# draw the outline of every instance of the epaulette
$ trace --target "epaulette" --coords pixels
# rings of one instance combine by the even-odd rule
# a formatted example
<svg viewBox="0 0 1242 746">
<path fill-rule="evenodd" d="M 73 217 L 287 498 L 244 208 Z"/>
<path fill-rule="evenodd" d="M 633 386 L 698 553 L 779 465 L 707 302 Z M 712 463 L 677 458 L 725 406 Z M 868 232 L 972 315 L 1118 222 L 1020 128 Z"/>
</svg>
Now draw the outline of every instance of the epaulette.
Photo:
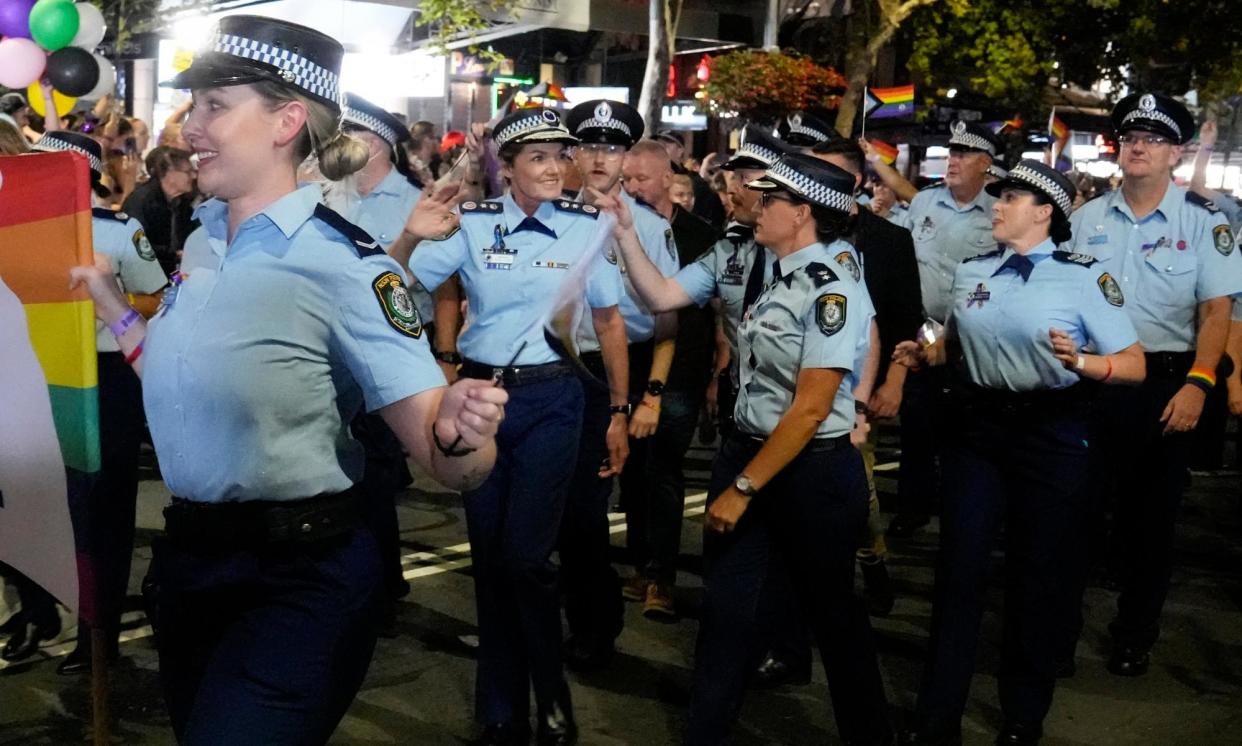
<svg viewBox="0 0 1242 746">
<path fill-rule="evenodd" d="M 664 217 L 655 206 L 654 206 L 640 198 L 635 197 L 634 200 L 637 204 L 657 214 L 662 218 Z"/>
<path fill-rule="evenodd" d="M 1085 254 L 1057 250 L 1052 252 L 1052 256 L 1055 260 L 1066 263 L 1077 264 L 1086 267 L 1090 267 L 1098 261 L 1095 257 Z"/>
<path fill-rule="evenodd" d="M 472 201 L 465 201 L 460 205 L 460 210 L 463 215 L 469 213 L 500 214 L 503 210 L 503 204 L 498 201 L 484 201 L 480 202 Z"/>
<path fill-rule="evenodd" d="M 117 211 L 102 207 L 92 207 L 92 217 L 100 219 L 110 220 L 114 220 L 118 222 L 125 223 L 130 219 L 129 215 L 122 211 Z"/>
<path fill-rule="evenodd" d="M 349 241 L 356 251 L 360 258 L 375 255 L 380 255 L 384 254 L 377 241 L 364 230 L 325 205 L 321 203 L 316 205 L 314 212 L 314 216 L 335 230 Z"/>
<path fill-rule="evenodd" d="M 551 201 L 555 208 L 561 211 L 584 215 L 593 219 L 597 219 L 599 211 L 597 207 L 580 202 L 564 199 L 559 199 Z"/>
<path fill-rule="evenodd" d="M 935 182 L 931 183 L 918 190 L 920 191 L 927 191 L 945 187 L 945 182 L 942 180 Z"/>
<path fill-rule="evenodd" d="M 817 262 L 810 262 L 804 267 L 804 271 L 811 277 L 817 288 L 839 280 L 839 276 L 827 265 Z"/>
<path fill-rule="evenodd" d="M 1185 197 L 1186 202 L 1201 207 L 1214 214 L 1220 212 L 1219 208 L 1215 205 L 1213 201 L 1193 191 L 1187 190 Z"/>
<path fill-rule="evenodd" d="M 995 257 L 1000 255 L 1004 252 L 1003 248 L 998 247 L 998 248 L 992 251 L 970 257 L 963 260 L 963 263 L 982 259 Z"/>
<path fill-rule="evenodd" d="M 426 188 L 421 180 L 411 173 L 405 175 L 406 180 L 421 191 Z"/>
</svg>

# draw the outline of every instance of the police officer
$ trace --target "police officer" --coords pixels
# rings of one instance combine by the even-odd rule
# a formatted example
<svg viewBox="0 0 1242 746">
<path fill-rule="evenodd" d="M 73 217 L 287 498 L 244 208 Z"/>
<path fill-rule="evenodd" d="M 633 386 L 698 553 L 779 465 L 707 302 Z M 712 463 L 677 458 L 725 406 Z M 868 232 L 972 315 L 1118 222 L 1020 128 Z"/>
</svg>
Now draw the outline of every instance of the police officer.
<svg viewBox="0 0 1242 746">
<path fill-rule="evenodd" d="M 1083 379 L 1130 386 L 1143 380 L 1144 362 L 1134 329 L 1123 309 L 1127 302 L 1113 277 L 1089 256 L 1057 251 L 1055 243 L 1069 240 L 1069 215 L 1076 189 L 1064 175 L 1036 161 L 1025 160 L 987 190 L 998 199 L 993 208 L 994 239 L 1004 247 L 964 261 L 956 271 L 946 337 L 962 355 L 955 371 L 954 420 L 941 428 L 948 441 L 944 457 L 945 486 L 931 638 L 912 728 L 902 734 L 899 743 L 923 746 L 961 743 L 960 724 L 972 676 L 994 538 L 1000 525 L 1005 525 L 1006 594 L 999 685 L 1004 724 L 996 744 L 1025 746 L 1038 743 L 1052 698 L 1056 660 L 1077 594 L 1072 582 L 1084 561 L 1082 536 L 1086 518 L 1087 438 Z M 894 357 L 898 363 L 945 362 L 944 339 L 928 353 L 917 342 L 902 342 Z"/>
<path fill-rule="evenodd" d="M 810 156 L 789 153 L 748 186 L 764 192 L 754 238 L 776 256 L 770 281 L 747 311 L 738 329 L 741 389 L 735 411 L 736 429 L 724 442 L 713 467 L 704 547 L 706 596 L 696 652 L 687 741 L 691 744 L 718 744 L 725 740 L 741 704 L 756 627 L 756 610 L 772 550 L 783 552 L 799 600 L 819 643 L 841 736 L 849 744 L 881 744 L 891 739 L 885 698 L 866 612 L 853 590 L 854 549 L 866 522 L 868 494 L 861 456 L 849 441 L 854 422 L 853 380 L 867 351 L 872 315 L 861 286 L 840 274 L 834 256 L 847 245 L 838 241 L 853 205 L 853 177 L 837 168 Z"/>
<path fill-rule="evenodd" d="M 84 504 L 74 504 L 72 514 L 81 551 L 90 559 L 92 570 L 89 581 L 83 585 L 83 603 L 89 617 L 103 630 L 109 659 L 116 656 L 121 617 L 129 579 L 135 527 L 135 512 L 138 483 L 138 458 L 144 425 L 141 383 L 123 359 L 112 333 L 101 323 L 97 327 L 101 469 Z M 102 206 L 92 210 L 92 237 L 95 254 L 109 259 L 117 285 L 144 317 L 149 317 L 159 305 L 157 293 L 167 282 L 153 249 L 137 219 Z M 87 156 L 96 204 L 106 204 L 109 192 L 101 183 L 103 171 L 102 148 L 94 139 L 78 133 L 58 131 L 45 134 L 31 149 L 38 151 L 73 151 Z M 58 674 L 75 674 L 91 670 L 91 627 L 80 617 L 77 643 L 73 651 L 57 666 Z"/>
<path fill-rule="evenodd" d="M 1189 443 L 1208 392 L 1214 387 L 1229 327 L 1230 295 L 1242 290 L 1242 269 L 1228 223 L 1210 202 L 1173 184 L 1169 175 L 1194 132 L 1193 119 L 1183 105 L 1159 93 L 1138 93 L 1120 100 L 1111 115 L 1121 145 L 1118 160 L 1123 176 L 1121 188 L 1084 204 L 1073 216 L 1073 237 L 1065 249 L 1095 257 L 1125 293 L 1127 309 L 1147 354 L 1147 379 L 1135 389 L 1111 389 L 1097 400 L 1093 428 L 1093 494 L 1114 496 L 1114 530 L 1121 548 L 1121 587 L 1116 616 L 1109 628 L 1114 643 L 1107 670 L 1122 676 L 1141 676 L 1149 665 L 1149 650 L 1158 638 L 1160 613 L 1168 590 L 1175 523 L 1184 485 Z"/>
<path fill-rule="evenodd" d="M 541 744 L 574 743 L 577 730 L 562 667 L 561 630 L 556 569 L 551 562 L 578 450 L 583 416 L 583 385 L 545 340 L 542 323 L 570 271 L 581 261 L 596 232 L 597 207 L 561 198 L 560 164 L 566 146 L 577 143 L 553 109 L 520 109 L 498 122 L 494 136 L 511 189 L 501 200 L 461 203 L 460 230 L 443 240 L 420 243 L 409 264 L 414 275 L 432 291 L 454 273 L 460 273 L 470 309 L 459 343 L 464 378 L 499 379 L 513 396 L 499 437 L 499 462 L 490 479 L 464 495 L 474 570 L 480 641 L 476 687 L 476 717 L 484 725 L 483 744 L 527 743 L 529 695 L 532 684 L 537 705 L 538 739 Z M 585 290 L 609 388 L 608 425 L 604 434 L 608 463 L 597 471 L 601 479 L 620 473 L 626 457 L 629 407 L 625 323 L 618 307 L 624 292 L 616 266 L 601 259 L 590 272 Z M 436 233 L 406 229 L 420 242 Z"/>
<path fill-rule="evenodd" d="M 619 579 L 609 560 L 609 523 L 607 517 L 612 481 L 598 476 L 607 454 L 604 437 L 610 420 L 608 392 L 600 387 L 586 387 L 583 423 L 577 461 L 561 528 L 560 557 L 569 635 L 564 653 L 570 666 L 583 670 L 604 666 L 612 657 L 615 639 L 622 629 L 624 611 Z M 644 206 L 621 189 L 622 163 L 628 148 L 641 137 L 645 126 L 639 113 L 627 104 L 599 99 L 581 103 L 566 113 L 566 126 L 579 141 L 572 154 L 584 187 L 577 197 L 586 204 L 594 203 L 596 195 L 610 195 L 625 200 L 633 215 L 644 251 L 665 276 L 671 276 L 679 267 L 670 224 L 652 208 Z M 606 260 L 619 266 L 626 289 L 619 306 L 626 328 L 630 380 L 628 386 L 634 406 L 629 425 L 630 442 L 627 468 L 620 477 L 622 494 L 643 488 L 646 451 L 658 431 L 663 389 L 673 358 L 677 327 L 675 313 L 652 314 L 634 292 L 613 241 L 605 250 Z M 607 377 L 593 321 L 584 316 L 575 337 L 582 361 L 598 379 Z M 622 500 L 642 500 L 641 493 Z"/>
<path fill-rule="evenodd" d="M 170 84 L 192 89 L 195 104 L 183 132 L 198 158 L 203 190 L 217 196 L 196 209 L 202 227 L 187 240 L 183 268 L 189 276 L 165 293 L 162 308 L 149 326 L 130 307 L 110 274 L 95 266 L 73 269 L 74 283 L 85 283 L 125 358 L 143 378 L 145 403 L 162 474 L 174 497 L 153 560 L 161 678 L 176 737 L 183 743 L 325 743 L 360 686 L 374 646 L 373 608 L 380 581 L 379 555 L 370 533 L 359 527 L 356 488 L 363 471 L 363 450 L 349 437 L 348 424 L 362 404 L 382 414 L 420 465 L 457 490 L 481 482 L 495 461 L 494 437 L 507 393 L 487 382 L 461 381 L 447 389 L 424 340 L 421 322 L 395 263 L 370 236 L 321 204 L 318 185 L 297 186 L 296 167 L 313 151 L 325 176 L 338 179 L 365 163 L 365 147 L 339 131 L 338 74 L 344 50 L 338 42 L 310 29 L 275 19 L 241 15 L 221 19 L 207 47 Z M 428 221 L 443 219 L 432 203 Z"/>
<path fill-rule="evenodd" d="M 996 245 L 991 236 L 991 207 L 995 199 L 984 191 L 989 169 L 1003 147 L 995 134 L 986 125 L 958 121 L 950 129 L 948 168 L 943 182 L 920 191 L 911 202 L 903 226 L 912 232 L 919 267 L 921 291 L 925 316 L 943 323 L 951 307 L 950 289 L 957 265 L 965 258 L 989 251 Z M 898 487 L 898 513 L 888 527 L 888 536 L 906 539 L 928 522 L 928 513 L 936 498 L 939 432 L 951 415 L 944 409 L 945 372 L 934 367 L 908 377 L 901 420 L 902 466 Z"/>
</svg>

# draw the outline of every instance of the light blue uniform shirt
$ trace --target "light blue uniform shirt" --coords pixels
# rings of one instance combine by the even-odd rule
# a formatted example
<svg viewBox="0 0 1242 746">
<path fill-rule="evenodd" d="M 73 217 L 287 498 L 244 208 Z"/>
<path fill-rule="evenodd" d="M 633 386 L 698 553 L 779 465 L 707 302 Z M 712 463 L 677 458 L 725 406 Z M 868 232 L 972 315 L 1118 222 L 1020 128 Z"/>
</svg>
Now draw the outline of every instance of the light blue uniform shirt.
<svg viewBox="0 0 1242 746">
<path fill-rule="evenodd" d="M 360 197 L 356 194 L 338 196 L 337 184 L 330 182 L 325 195 L 325 202 L 378 241 L 386 251 L 401 235 L 405 224 L 421 195 L 422 191 L 393 167 L 368 195 Z M 425 321 L 434 321 L 434 303 L 429 293 L 419 283 L 414 283 L 409 291 Z"/>
<path fill-rule="evenodd" d="M 964 259 L 991 251 L 997 246 L 991 228 L 992 209 L 995 199 L 981 189 L 971 202 L 963 206 L 957 204 L 947 186 L 940 184 L 920 191 L 911 202 L 901 225 L 911 231 L 918 263 L 924 312 L 930 318 L 943 322 L 951 309 L 950 291 L 957 266 Z"/>
<path fill-rule="evenodd" d="M 741 318 L 747 280 L 757 259 L 762 262 L 765 285 L 770 276 L 771 263 L 776 258 L 753 240 L 753 229 L 734 223 L 726 229 L 725 236 L 691 263 L 678 271 L 673 278 L 695 304 L 701 307 L 715 297 L 721 299 L 722 327 L 736 362 L 738 348 L 737 331 Z"/>
<path fill-rule="evenodd" d="M 453 273 L 459 273 L 468 299 L 468 314 L 457 347 L 464 358 L 491 366 L 546 364 L 560 359 L 544 339 L 542 322 L 551 310 L 566 277 L 583 256 L 596 233 L 596 208 L 561 199 L 541 203 L 533 216 L 527 217 L 507 193 L 501 200 L 463 203 L 459 231 L 443 241 L 425 241 L 414 251 L 410 264 L 412 274 L 431 292 Z M 586 279 L 586 302 L 595 309 L 618 305 L 624 292 L 617 267 L 598 256 Z M 521 355 L 512 362 L 520 347 Z"/>
<path fill-rule="evenodd" d="M 1120 285 L 1140 341 L 1147 352 L 1182 352 L 1195 349 L 1197 305 L 1206 300 L 1242 292 L 1242 261 L 1224 215 L 1205 206 L 1203 200 L 1170 183 L 1165 195 L 1155 210 L 1141 220 L 1136 218 L 1119 189 L 1085 203 L 1071 217 L 1073 238 L 1061 248 L 1100 259 L 1099 268 L 1110 273 Z"/>
<path fill-rule="evenodd" d="M 680 264 L 677 248 L 670 223 L 652 208 L 636 200 L 621 189 L 620 198 L 625 201 L 632 216 L 639 240 L 646 254 L 664 277 L 671 277 L 678 271 Z M 606 260 L 617 265 L 622 277 L 625 292 L 619 305 L 620 312 L 625 322 L 628 342 L 632 343 L 650 340 L 654 335 L 655 317 L 641 300 L 631 282 L 614 239 L 610 239 L 604 254 Z M 580 324 L 576 341 L 581 352 L 599 351 L 600 347 L 590 315 L 585 313 Z"/>
<path fill-rule="evenodd" d="M 952 290 L 953 300 L 951 323 L 963 350 L 969 379 L 978 386 L 1017 392 L 1064 388 L 1079 382 L 1080 376 L 1066 369 L 1053 355 L 1048 329 L 1055 328 L 1067 332 L 1079 348 L 1090 346 L 1097 354 L 1113 354 L 1137 342 L 1136 332 L 1123 306 L 1129 305 L 1105 271 L 1088 257 L 1057 252 L 1051 240 L 1046 240 L 1026 254 L 1034 265 L 1027 281 L 1014 268 L 1003 266 L 1015 252 L 1008 248 L 964 261 L 958 268 Z"/>
<path fill-rule="evenodd" d="M 760 436 L 769 436 L 793 402 L 798 375 L 803 368 L 832 368 L 848 371 L 834 398 L 831 412 L 817 430 L 816 437 L 834 437 L 850 433 L 855 420 L 853 391 L 868 344 L 868 335 L 874 312 L 864 287 L 845 275 L 834 259 L 847 245 L 839 240 L 828 247 L 816 242 L 781 259 L 771 281 L 749 310 L 739 326 L 740 389 L 735 411 L 736 423 L 741 431 Z"/>
<path fill-rule="evenodd" d="M 151 294 L 161 289 L 168 282 L 141 225 L 138 220 L 123 213 L 101 208 L 94 208 L 92 212 L 92 240 L 94 253 L 108 257 L 118 285 L 124 293 Z M 116 352 L 120 349 L 112 333 L 102 321 L 96 320 L 96 343 L 98 352 Z"/>
<path fill-rule="evenodd" d="M 181 270 L 190 276 L 150 325 L 144 352 L 144 401 L 164 480 L 174 495 L 201 502 L 296 499 L 343 491 L 363 477 L 363 448 L 349 436 L 348 425 L 363 403 L 369 412 L 445 383 L 418 323 L 400 327 L 394 317 L 418 321 L 417 313 L 403 292 L 398 302 L 383 303 L 385 283 L 400 278 L 401 268 L 358 229 L 320 205 L 320 187 L 308 184 L 285 196 L 242 223 L 231 243 L 227 242 L 227 204 L 212 198 L 194 212 L 203 225 L 187 239 Z"/>
<path fill-rule="evenodd" d="M 889 214 L 884 218 L 894 224 L 903 227 L 908 227 L 908 216 L 909 212 L 908 208 L 900 204 L 894 204 L 890 209 Z"/>
</svg>

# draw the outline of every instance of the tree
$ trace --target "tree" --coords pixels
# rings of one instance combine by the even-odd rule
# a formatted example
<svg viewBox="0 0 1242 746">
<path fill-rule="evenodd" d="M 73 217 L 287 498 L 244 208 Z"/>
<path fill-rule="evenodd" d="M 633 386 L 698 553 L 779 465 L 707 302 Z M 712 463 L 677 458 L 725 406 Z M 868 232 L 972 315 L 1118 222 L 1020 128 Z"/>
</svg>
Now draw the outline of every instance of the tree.
<svg viewBox="0 0 1242 746">
<path fill-rule="evenodd" d="M 679 24 L 683 0 L 649 0 L 649 35 L 647 64 L 639 99 L 638 110 L 647 126 L 647 131 L 654 134 L 661 121 L 662 109 L 661 105 L 668 86 L 670 65 L 675 51 L 676 32 Z"/>
<path fill-rule="evenodd" d="M 447 55 L 451 44 L 478 32 L 491 29 L 493 25 L 492 19 L 502 14 L 513 14 L 520 0 L 420 0 L 416 7 L 414 25 L 430 27 L 433 46 L 439 53 Z M 471 44 L 467 49 L 490 69 L 497 67 L 504 59 L 504 55 L 490 48 L 484 48 Z"/>
<path fill-rule="evenodd" d="M 718 115 L 733 113 L 748 121 L 771 122 L 794 111 L 812 108 L 837 108 L 846 80 L 834 70 L 818 65 L 807 57 L 796 54 L 750 50 L 738 50 L 716 57 L 711 64 L 711 76 L 705 87 L 707 110 Z"/>
</svg>

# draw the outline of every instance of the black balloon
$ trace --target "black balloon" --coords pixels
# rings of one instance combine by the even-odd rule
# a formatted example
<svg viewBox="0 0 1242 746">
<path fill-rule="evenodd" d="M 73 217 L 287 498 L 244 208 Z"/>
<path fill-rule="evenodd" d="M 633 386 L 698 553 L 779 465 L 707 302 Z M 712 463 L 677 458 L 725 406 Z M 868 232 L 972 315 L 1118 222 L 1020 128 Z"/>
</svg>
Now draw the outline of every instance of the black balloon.
<svg viewBox="0 0 1242 746">
<path fill-rule="evenodd" d="M 53 52 L 48 58 L 46 74 L 54 89 L 68 96 L 77 97 L 91 92 L 98 82 L 100 73 L 99 66 L 90 51 L 75 47 L 66 47 Z"/>
</svg>

